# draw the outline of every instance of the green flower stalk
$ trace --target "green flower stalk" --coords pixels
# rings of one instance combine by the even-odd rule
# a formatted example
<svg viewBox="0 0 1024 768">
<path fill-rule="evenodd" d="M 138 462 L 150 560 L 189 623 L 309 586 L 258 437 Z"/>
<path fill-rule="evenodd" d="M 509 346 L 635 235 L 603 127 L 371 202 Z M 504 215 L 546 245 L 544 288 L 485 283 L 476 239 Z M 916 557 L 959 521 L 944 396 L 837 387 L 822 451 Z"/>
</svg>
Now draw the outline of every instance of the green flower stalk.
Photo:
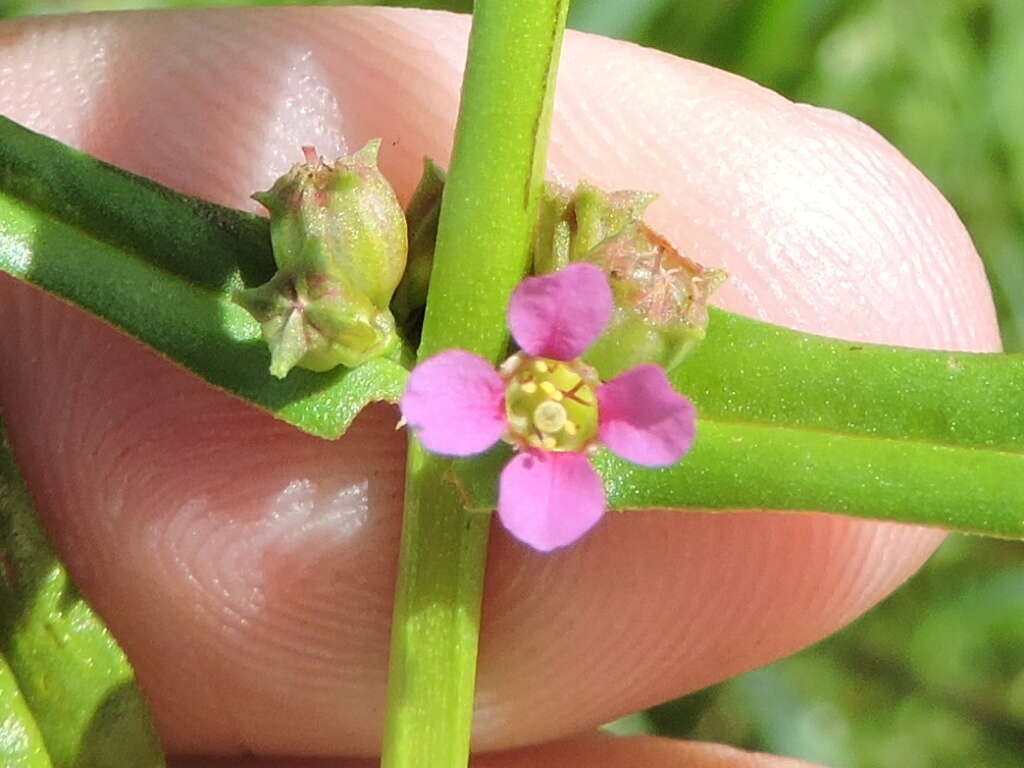
<svg viewBox="0 0 1024 768">
<path fill-rule="evenodd" d="M 270 190 L 252 196 L 269 211 L 272 246 L 278 272 L 264 285 L 238 292 L 233 299 L 259 321 L 271 354 L 270 373 L 281 379 L 295 366 L 323 372 L 339 365 L 353 367 L 398 348 L 399 340 L 389 303 L 406 267 L 407 237 L 405 217 L 390 185 L 377 168 L 380 140 L 373 140 L 357 153 L 328 164 L 309 147 L 303 149 L 307 159 L 276 181 Z"/>
</svg>

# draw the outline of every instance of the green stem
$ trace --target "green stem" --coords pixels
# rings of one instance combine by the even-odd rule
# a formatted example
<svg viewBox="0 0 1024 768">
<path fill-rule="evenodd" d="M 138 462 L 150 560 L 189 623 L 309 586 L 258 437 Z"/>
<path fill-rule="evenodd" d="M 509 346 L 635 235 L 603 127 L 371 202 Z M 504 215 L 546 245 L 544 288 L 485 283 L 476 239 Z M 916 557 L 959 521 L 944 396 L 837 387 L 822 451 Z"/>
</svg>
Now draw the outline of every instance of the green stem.
<svg viewBox="0 0 1024 768">
<path fill-rule="evenodd" d="M 544 169 L 556 70 L 569 0 L 489 0 L 476 3 L 454 149 L 443 202 L 419 359 L 451 347 L 465 348 L 497 362 L 507 349 L 506 313 L 508 298 L 526 270 Z M 405 511 L 392 635 L 388 712 L 381 764 L 386 768 L 454 768 L 468 764 L 480 610 L 490 516 L 470 515 L 448 477 L 451 461 L 426 454 L 414 440 L 410 448 Z"/>
</svg>

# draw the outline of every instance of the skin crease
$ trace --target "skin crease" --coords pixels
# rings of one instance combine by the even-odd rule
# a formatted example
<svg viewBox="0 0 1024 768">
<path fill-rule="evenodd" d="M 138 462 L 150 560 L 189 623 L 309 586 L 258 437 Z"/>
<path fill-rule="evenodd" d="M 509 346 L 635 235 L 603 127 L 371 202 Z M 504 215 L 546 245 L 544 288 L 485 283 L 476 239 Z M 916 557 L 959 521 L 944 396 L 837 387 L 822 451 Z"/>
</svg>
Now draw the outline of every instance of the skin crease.
<svg viewBox="0 0 1024 768">
<path fill-rule="evenodd" d="M 405 443 L 391 406 L 368 408 L 343 440 L 329 444 L 304 435 L 207 386 L 92 318 L 0 275 L 0 400 L 17 454 L 49 530 L 77 581 L 129 652 L 169 751 L 221 754 L 372 755 L 378 748 L 384 711 L 388 636 L 400 513 Z M 1000 349 L 994 313 L 979 259 L 956 215 L 935 189 L 878 135 L 847 117 L 787 101 L 739 77 L 623 43 L 570 33 L 564 50 L 550 157 L 553 178 L 659 192 L 647 220 L 689 256 L 732 272 L 715 303 L 785 325 L 853 339 L 980 351 Z M 636 512 L 611 514 L 577 545 L 546 556 L 529 551 L 494 527 L 482 630 L 475 742 L 477 750 L 507 749 L 560 738 L 785 656 L 835 631 L 887 595 L 919 567 L 943 537 L 937 531 L 809 514 Z M 416 182 L 424 153 L 447 164 L 468 20 L 443 14 L 375 9 L 263 9 L 259 10 L 82 16 L 0 24 L 0 112 L 120 166 L 222 204 L 257 209 L 247 197 L 301 159 L 300 145 L 312 144 L 329 157 L 383 135 L 382 167 L 406 201 Z M 586 740 L 480 760 L 476 765 L 792 765 L 762 757 L 724 757 L 713 748 L 643 740 L 594 744 Z"/>
</svg>

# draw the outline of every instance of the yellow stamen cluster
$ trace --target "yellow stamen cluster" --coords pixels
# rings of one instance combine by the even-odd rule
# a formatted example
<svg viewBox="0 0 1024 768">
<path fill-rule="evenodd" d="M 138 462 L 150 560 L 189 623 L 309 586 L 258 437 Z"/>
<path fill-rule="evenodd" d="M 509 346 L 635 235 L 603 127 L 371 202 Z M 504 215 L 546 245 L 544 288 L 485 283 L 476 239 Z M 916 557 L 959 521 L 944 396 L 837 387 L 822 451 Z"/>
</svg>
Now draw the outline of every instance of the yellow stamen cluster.
<svg viewBox="0 0 1024 768">
<path fill-rule="evenodd" d="M 535 358 L 519 353 L 508 360 L 501 368 L 507 382 L 506 395 L 506 407 L 509 429 L 506 440 L 523 449 L 537 449 L 549 451 L 582 451 L 591 446 L 597 434 L 598 422 L 597 400 L 595 390 L 599 383 L 593 370 L 577 361 L 567 362 L 543 358 Z"/>
</svg>

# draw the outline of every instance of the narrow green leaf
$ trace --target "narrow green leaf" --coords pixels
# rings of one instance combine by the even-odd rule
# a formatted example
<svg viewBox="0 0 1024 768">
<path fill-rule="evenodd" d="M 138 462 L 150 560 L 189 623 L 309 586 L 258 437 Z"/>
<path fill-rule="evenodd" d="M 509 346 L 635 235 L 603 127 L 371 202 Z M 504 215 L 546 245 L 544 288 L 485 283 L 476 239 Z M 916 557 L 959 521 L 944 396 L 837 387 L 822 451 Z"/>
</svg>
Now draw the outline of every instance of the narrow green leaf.
<svg viewBox="0 0 1024 768">
<path fill-rule="evenodd" d="M 874 519 L 882 519 L 936 526 L 965 532 L 1024 539 L 1024 455 L 796 429 L 706 421 L 701 425 L 698 442 L 690 456 L 677 466 L 661 471 L 638 468 L 604 453 L 598 465 L 607 480 L 612 508 L 653 508 L 690 507 L 827 511 Z"/>
<path fill-rule="evenodd" d="M 943 352 L 852 343 L 793 331 L 717 310 L 713 312 L 708 335 L 698 350 L 673 374 L 675 386 L 694 400 L 699 412 L 698 437 L 692 452 L 673 468 L 654 470 L 628 464 L 603 451 L 594 460 L 605 479 L 610 508 L 672 508 L 808 510 L 915 523 L 1009 538 L 1024 538 L 1024 356 Z M 458 464 L 452 478 L 477 509 L 492 509 L 496 501 L 496 474 L 509 455 L 501 450 Z"/>
<path fill-rule="evenodd" d="M 732 422 L 744 422 L 1004 450 L 1024 450 L 1024 431 L 1020 417 L 1024 414 L 1024 354 L 978 354 L 929 350 L 858 343 L 798 332 L 719 310 L 712 310 L 707 337 L 700 347 L 672 375 L 675 385 L 699 406 L 701 417 Z"/>
<path fill-rule="evenodd" d="M 222 389 L 242 397 L 307 432 L 327 438 L 338 438 L 368 401 L 397 401 L 408 374 L 397 360 L 380 358 L 354 369 L 339 368 L 323 374 L 297 370 L 281 382 L 268 375 L 269 355 L 255 319 L 229 300 L 232 290 L 267 280 L 274 272 L 266 220 L 181 195 L 0 118 L 0 270 L 33 284 L 91 312 L 133 336 Z"/>
<path fill-rule="evenodd" d="M 0 766 L 7 768 L 51 768 L 52 765 L 36 723 L 19 689 L 13 673 L 4 658 L 0 655 Z"/>
<path fill-rule="evenodd" d="M 142 768 L 163 766 L 163 759 L 146 704 L 134 680 L 134 674 L 117 643 L 73 585 L 48 542 L 15 463 L 3 429 L 0 424 L 0 630 L 0 648 L 37 723 L 50 756 L 56 765 L 80 768 L 108 768 L 115 765 Z"/>
</svg>

